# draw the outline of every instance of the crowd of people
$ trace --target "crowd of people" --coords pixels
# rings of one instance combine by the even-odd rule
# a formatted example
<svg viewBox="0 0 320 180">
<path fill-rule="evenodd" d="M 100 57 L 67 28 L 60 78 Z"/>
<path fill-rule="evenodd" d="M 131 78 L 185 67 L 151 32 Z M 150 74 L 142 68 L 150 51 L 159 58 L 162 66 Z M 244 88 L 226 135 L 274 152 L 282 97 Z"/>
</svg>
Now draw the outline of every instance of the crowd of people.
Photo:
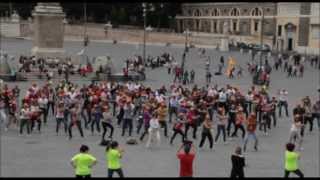
<svg viewBox="0 0 320 180">
<path fill-rule="evenodd" d="M 41 127 L 49 121 L 56 120 L 55 132 L 59 137 L 61 130 L 70 141 L 73 137 L 73 132 L 75 125 L 83 139 L 87 130 L 93 135 L 99 135 L 102 141 L 106 141 L 106 134 L 112 143 L 106 150 L 107 156 L 115 158 L 108 159 L 109 165 L 115 167 L 109 169 L 109 178 L 116 172 L 122 177 L 123 173 L 119 164 L 115 163 L 121 156 L 122 150 L 117 149 L 119 144 L 114 141 L 114 133 L 117 131 L 121 132 L 121 136 L 138 137 L 141 143 L 145 143 L 146 148 L 160 146 L 163 135 L 171 146 L 175 141 L 178 134 L 181 138 L 182 144 L 198 139 L 200 134 L 200 143 L 196 146 L 203 148 L 208 138 L 209 149 L 214 149 L 218 144 L 220 136 L 225 144 L 236 138 L 241 138 L 243 143 L 236 151 L 237 155 L 241 154 L 241 147 L 246 153 L 248 140 L 254 140 L 254 150 L 258 152 L 259 148 L 258 138 L 261 131 L 265 136 L 272 135 L 272 128 L 277 128 L 277 123 L 283 116 L 283 107 L 286 116 L 292 118 L 289 143 L 297 145 L 299 150 L 303 150 L 302 145 L 306 127 L 309 123 L 309 132 L 313 131 L 313 123 L 316 119 L 319 130 L 320 128 L 320 99 L 312 99 L 308 96 L 302 98 L 293 109 L 292 117 L 288 110 L 288 90 L 280 89 L 277 94 L 271 94 L 267 88 L 253 86 L 245 91 L 231 84 L 225 86 L 208 84 L 207 86 L 199 87 L 195 84 L 190 88 L 183 85 L 194 83 L 195 75 L 194 69 L 190 71 L 190 81 L 188 71 L 176 65 L 173 69 L 175 78 L 173 83 L 168 87 L 163 86 L 157 90 L 137 82 L 118 83 L 105 81 L 91 83 L 87 85 L 80 86 L 72 82 L 63 80 L 56 84 L 49 81 L 43 87 L 34 82 L 20 98 L 20 90 L 18 86 L 11 89 L 7 84 L 0 88 L 0 117 L 5 127 L 5 131 L 14 129 L 13 125 L 19 128 L 19 135 L 23 137 L 24 129 L 29 137 L 36 129 L 40 133 L 44 133 Z M 76 169 L 79 159 L 90 159 L 90 167 L 96 163 L 96 159 L 88 155 L 83 155 L 72 158 L 72 164 Z M 137 67 L 142 62 L 138 58 L 126 61 L 127 68 L 131 66 Z M 163 65 L 171 61 L 170 55 L 165 54 Z M 86 153 L 89 149 L 86 145 L 80 148 L 80 153 Z M 245 176 L 239 172 L 232 171 L 231 176 Z M 90 175 L 87 168 L 84 172 L 76 175 Z M 291 152 L 294 148 L 290 145 L 286 148 Z M 170 75 L 172 66 L 168 67 L 168 72 Z M 224 61 L 220 60 L 220 66 L 224 65 Z M 192 130 L 192 137 L 188 134 Z M 151 63 L 154 67 L 159 65 Z M 236 161 L 234 156 L 231 161 Z M 237 133 L 241 130 L 241 136 Z M 147 135 L 147 141 L 143 141 Z M 295 170 L 300 176 L 301 173 Z M 178 155 L 180 160 L 182 155 Z M 190 152 L 190 148 L 186 152 Z"/>
</svg>

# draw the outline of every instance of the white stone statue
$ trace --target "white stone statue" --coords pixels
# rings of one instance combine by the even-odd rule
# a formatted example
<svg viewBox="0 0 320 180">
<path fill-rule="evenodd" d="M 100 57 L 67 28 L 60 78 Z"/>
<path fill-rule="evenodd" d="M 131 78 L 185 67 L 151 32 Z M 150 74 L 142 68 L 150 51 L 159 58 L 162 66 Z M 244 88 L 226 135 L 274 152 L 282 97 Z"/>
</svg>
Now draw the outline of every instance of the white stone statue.
<svg viewBox="0 0 320 180">
<path fill-rule="evenodd" d="M 20 17 L 14 9 L 12 16 L 11 14 L 11 21 L 14 22 L 19 22 L 20 18 Z"/>
<path fill-rule="evenodd" d="M 223 25 L 223 34 L 228 35 L 229 33 L 229 23 L 225 21 Z"/>
</svg>

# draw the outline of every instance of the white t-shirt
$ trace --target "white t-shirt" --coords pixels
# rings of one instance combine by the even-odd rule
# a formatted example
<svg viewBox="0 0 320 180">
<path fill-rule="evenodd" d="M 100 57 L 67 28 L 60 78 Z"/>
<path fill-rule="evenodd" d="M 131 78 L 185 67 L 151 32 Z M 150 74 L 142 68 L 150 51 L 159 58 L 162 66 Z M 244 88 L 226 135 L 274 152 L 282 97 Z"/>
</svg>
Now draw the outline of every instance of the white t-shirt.
<svg viewBox="0 0 320 180">
<path fill-rule="evenodd" d="M 46 108 L 46 107 L 48 103 L 48 99 L 46 98 L 39 98 L 38 101 L 40 108 Z"/>
<path fill-rule="evenodd" d="M 153 129 L 158 129 L 160 125 L 159 126 L 159 122 L 157 118 L 152 118 L 149 123 L 150 123 L 150 128 Z"/>
</svg>

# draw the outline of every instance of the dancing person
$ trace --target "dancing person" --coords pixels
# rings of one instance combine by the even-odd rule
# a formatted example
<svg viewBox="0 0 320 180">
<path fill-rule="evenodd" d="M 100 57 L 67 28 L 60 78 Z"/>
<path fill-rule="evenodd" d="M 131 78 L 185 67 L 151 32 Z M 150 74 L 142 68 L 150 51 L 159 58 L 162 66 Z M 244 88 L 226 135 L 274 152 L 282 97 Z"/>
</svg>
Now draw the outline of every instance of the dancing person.
<svg viewBox="0 0 320 180">
<path fill-rule="evenodd" d="M 79 106 L 77 104 L 73 104 L 70 108 L 71 108 L 70 110 L 71 116 L 71 120 L 68 127 L 69 136 L 69 140 L 73 139 L 72 138 L 72 130 L 73 126 L 77 126 L 78 129 L 82 138 L 84 138 L 83 130 L 81 124 L 80 117 L 79 119 L 80 111 Z"/>
<path fill-rule="evenodd" d="M 244 156 L 243 156 L 241 151 L 241 147 L 237 146 L 239 147 L 236 147 L 235 153 L 231 155 L 232 168 L 230 177 L 233 178 L 243 178 L 245 177 L 244 172 L 244 168 L 246 164 L 245 165 L 245 160 Z"/>
<path fill-rule="evenodd" d="M 112 111 L 111 113 L 110 109 L 108 105 L 105 105 L 103 109 L 104 109 L 103 112 L 103 117 L 101 122 L 102 124 L 103 131 L 102 136 L 102 140 L 105 140 L 105 137 L 107 130 L 108 127 L 110 129 L 110 133 L 108 137 L 109 137 L 111 140 L 113 135 L 114 129 L 114 128 L 112 124 Z"/>
<path fill-rule="evenodd" d="M 112 141 L 110 145 L 106 147 L 106 155 L 108 171 L 108 178 L 112 178 L 113 177 L 113 173 L 116 172 L 119 176 L 121 178 L 125 177 L 124 176 L 122 169 L 121 163 L 120 160 L 121 159 L 124 152 L 124 151 L 119 145 L 117 141 Z"/>
<path fill-rule="evenodd" d="M 27 133 L 29 136 L 31 131 L 30 112 L 31 114 L 28 104 L 24 103 L 23 106 L 20 111 L 20 128 L 19 135 L 22 135 L 23 133 L 23 129 L 26 124 L 27 131 Z"/>
<path fill-rule="evenodd" d="M 180 171 L 179 176 L 182 177 L 193 177 L 193 160 L 194 162 L 196 151 L 195 153 L 195 148 L 191 141 L 185 141 L 180 147 L 178 150 L 177 155 L 177 156 L 180 161 Z"/>
<path fill-rule="evenodd" d="M 56 111 L 56 135 L 58 135 L 60 127 L 61 122 L 62 123 L 64 124 L 64 130 L 66 135 L 67 133 L 67 122 L 65 118 L 64 117 L 64 106 L 63 102 L 59 102 L 56 108 L 55 107 Z"/>
<path fill-rule="evenodd" d="M 92 168 L 95 164 L 96 166 L 97 161 L 95 157 L 93 155 L 89 154 L 89 147 L 85 145 L 81 145 L 80 149 L 80 153 L 79 153 L 72 157 L 71 162 L 71 164 L 75 170 L 76 179 L 77 178 L 90 178 L 91 176 Z"/>
<path fill-rule="evenodd" d="M 289 177 L 290 173 L 292 173 L 292 172 L 299 176 L 301 178 L 305 177 L 304 176 L 304 175 L 298 167 L 298 161 L 300 158 L 300 154 L 296 152 L 295 151 L 294 153 L 295 145 L 291 143 L 287 143 L 286 145 L 285 158 L 285 170 L 284 177 L 287 178 Z"/>
<path fill-rule="evenodd" d="M 246 148 L 248 141 L 250 138 L 254 139 L 254 147 L 255 151 L 258 151 L 258 139 L 256 133 L 256 129 L 257 123 L 256 116 L 254 112 L 252 112 L 249 116 L 247 120 L 247 135 L 244 141 L 244 145 L 243 148 L 244 152 L 246 152 Z"/>
<path fill-rule="evenodd" d="M 182 129 L 185 122 L 186 123 L 185 119 L 184 121 L 184 117 L 183 113 L 180 113 L 178 116 L 177 120 L 176 121 L 173 126 L 173 132 L 174 132 L 170 140 L 170 145 L 174 144 L 173 143 L 173 139 L 174 140 L 177 134 L 180 134 L 182 138 L 182 142 L 186 141 L 185 140 L 185 135 Z"/>
<path fill-rule="evenodd" d="M 149 148 L 151 144 L 152 139 L 153 141 L 154 136 L 156 136 L 157 145 L 160 146 L 161 139 L 160 138 L 160 131 L 159 133 L 160 126 L 158 118 L 158 115 L 156 114 L 154 114 L 150 121 L 150 126 L 148 132 L 148 138 L 147 142 L 146 147 Z"/>
<path fill-rule="evenodd" d="M 217 131 L 218 131 L 215 138 L 215 142 L 217 142 L 221 132 L 222 132 L 223 140 L 226 145 L 226 123 L 228 118 L 225 112 L 225 111 L 224 107 L 220 107 L 218 110 L 217 119 L 218 119 L 217 126 Z"/>
<path fill-rule="evenodd" d="M 213 137 L 211 131 L 213 125 L 212 124 L 212 120 L 211 122 L 210 117 L 208 113 L 207 113 L 205 117 L 205 119 L 203 123 L 202 135 L 201 140 L 199 146 L 199 148 L 202 148 L 206 139 L 207 138 L 208 138 L 210 146 L 210 149 L 213 149 Z"/>
</svg>

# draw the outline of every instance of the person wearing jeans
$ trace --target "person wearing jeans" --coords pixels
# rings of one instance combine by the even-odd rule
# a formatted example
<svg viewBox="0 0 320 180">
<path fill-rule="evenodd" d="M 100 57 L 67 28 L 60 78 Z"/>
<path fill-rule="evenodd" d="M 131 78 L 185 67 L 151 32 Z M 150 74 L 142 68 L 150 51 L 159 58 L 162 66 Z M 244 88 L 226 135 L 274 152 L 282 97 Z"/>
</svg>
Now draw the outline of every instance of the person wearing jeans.
<svg viewBox="0 0 320 180">
<path fill-rule="evenodd" d="M 286 112 L 286 116 L 289 117 L 288 108 L 287 98 L 288 92 L 284 89 L 282 89 L 279 93 L 280 97 L 279 95 L 279 117 L 281 117 L 282 107 L 284 106 Z"/>
<path fill-rule="evenodd" d="M 246 151 L 246 147 L 249 139 L 251 138 L 255 141 L 254 145 L 254 148 L 257 152 L 258 148 L 258 139 L 255 132 L 256 130 L 256 126 L 257 122 L 255 113 L 251 113 L 248 118 L 247 131 L 247 135 L 244 141 L 244 148 L 243 146 L 244 151 Z"/>
<path fill-rule="evenodd" d="M 63 103 L 59 103 L 56 109 L 56 122 L 57 120 L 56 129 L 56 134 L 58 135 L 59 130 L 61 122 L 62 123 L 64 124 L 64 128 L 66 135 L 67 133 L 67 121 L 65 121 L 64 114 L 64 107 Z"/>
<path fill-rule="evenodd" d="M 174 96 L 170 98 L 169 103 L 169 123 L 173 122 L 172 121 L 172 116 L 174 113 L 176 117 L 177 116 L 178 110 L 178 101 L 176 96 Z"/>
<path fill-rule="evenodd" d="M 99 134 L 100 132 L 100 120 L 102 116 L 101 108 L 100 105 L 96 104 L 97 105 L 94 105 L 92 113 L 93 118 L 91 124 L 91 132 L 93 136 L 94 132 L 94 125 L 96 125 L 96 127 Z"/>
<path fill-rule="evenodd" d="M 238 108 L 236 115 L 236 126 L 235 130 L 231 136 L 233 137 L 237 137 L 237 133 L 238 129 L 241 129 L 242 133 L 242 138 L 244 139 L 246 133 L 243 124 L 245 120 L 245 115 L 243 111 L 243 108 L 239 106 L 241 108 Z"/>
<path fill-rule="evenodd" d="M 218 120 L 217 131 L 218 131 L 215 138 L 215 141 L 216 143 L 219 137 L 221 132 L 222 132 L 223 138 L 224 143 L 226 143 L 226 122 L 228 118 L 227 117 L 225 113 L 225 111 L 224 107 L 220 107 L 222 108 L 219 108 L 217 116 Z"/>
<path fill-rule="evenodd" d="M 114 128 L 111 123 L 112 121 L 112 112 L 110 110 L 109 106 L 104 106 L 104 109 L 102 121 L 102 126 L 103 130 L 102 139 L 103 140 L 105 139 L 105 135 L 107 131 L 107 128 L 110 128 L 111 131 L 109 135 L 109 138 L 112 139 L 113 131 L 114 133 Z"/>
<path fill-rule="evenodd" d="M 168 111 L 165 104 L 163 103 L 162 102 L 157 110 L 157 112 L 159 119 L 159 121 L 161 128 L 164 128 L 164 133 L 165 137 L 168 137 L 167 128 L 167 124 L 166 119 L 167 111 Z"/>
<path fill-rule="evenodd" d="M 209 113 L 208 115 L 207 113 L 203 124 L 202 136 L 201 139 L 199 146 L 199 148 L 202 148 L 206 139 L 207 138 L 208 138 L 210 146 L 210 149 L 213 149 L 213 137 L 211 132 L 212 126 L 212 121 L 210 119 Z"/>
<path fill-rule="evenodd" d="M 30 110 L 27 104 L 24 104 L 20 112 L 20 122 L 21 120 L 20 126 L 20 130 L 19 132 L 21 136 L 23 133 L 23 129 L 26 124 L 27 128 L 27 134 L 29 135 L 31 131 L 30 122 Z"/>
<path fill-rule="evenodd" d="M 125 132 L 128 126 L 129 129 L 129 136 L 133 135 L 132 134 L 133 126 L 133 121 L 132 117 L 133 115 L 134 105 L 130 102 L 129 101 L 124 105 L 123 110 L 124 111 L 123 118 L 122 135 L 123 137 L 125 134 Z"/>
<path fill-rule="evenodd" d="M 185 136 L 184 133 L 182 129 L 183 128 L 183 124 L 187 122 L 184 120 L 184 116 L 181 112 L 178 117 L 176 122 L 175 123 L 173 127 L 173 132 L 174 132 L 170 140 L 170 144 L 172 145 L 175 138 L 177 134 L 180 134 L 182 138 L 182 142 L 186 141 L 185 140 Z"/>
<path fill-rule="evenodd" d="M 80 133 L 81 137 L 84 137 L 83 130 L 81 124 L 81 122 L 79 118 L 80 110 L 77 104 L 73 104 L 75 105 L 71 105 L 74 107 L 71 107 L 71 120 L 68 128 L 69 134 L 69 139 L 73 138 L 72 137 L 72 128 L 75 124 L 76 125 Z"/>
</svg>

